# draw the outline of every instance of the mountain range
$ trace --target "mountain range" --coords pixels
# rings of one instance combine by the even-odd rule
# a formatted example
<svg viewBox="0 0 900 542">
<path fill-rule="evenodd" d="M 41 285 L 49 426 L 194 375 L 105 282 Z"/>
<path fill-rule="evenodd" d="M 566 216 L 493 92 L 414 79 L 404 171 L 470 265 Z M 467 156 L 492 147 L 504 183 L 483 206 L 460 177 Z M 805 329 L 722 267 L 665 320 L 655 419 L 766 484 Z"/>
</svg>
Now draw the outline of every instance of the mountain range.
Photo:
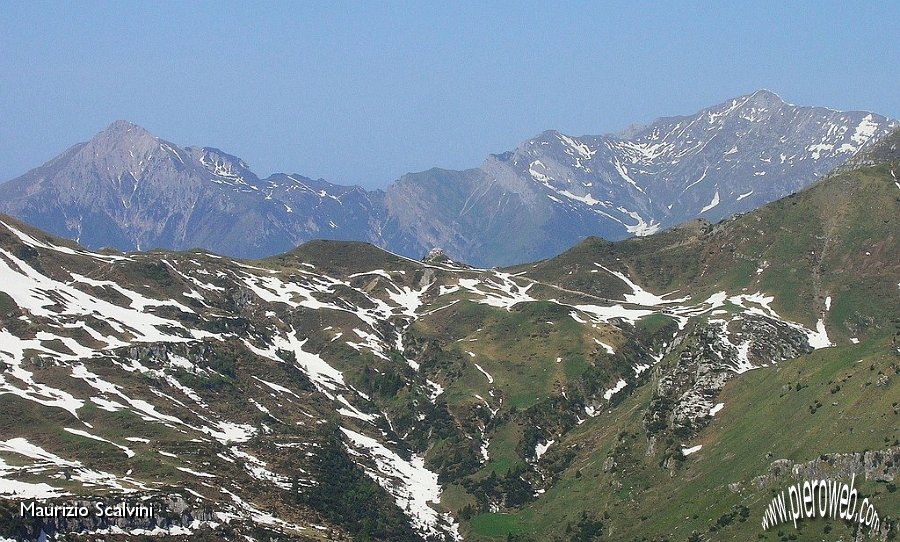
<svg viewBox="0 0 900 542">
<path fill-rule="evenodd" d="M 591 236 L 553 258 L 502 269 L 473 269 L 436 250 L 420 262 L 362 242 L 318 240 L 252 263 L 196 250 L 127 253 L 91 250 L 2 214 L 0 221 L 0 540 L 133 540 L 159 536 L 184 540 L 497 541 L 634 541 L 895 539 L 900 498 L 895 482 L 900 467 L 900 295 L 900 131 L 894 131 L 811 186 L 752 211 L 720 221 L 693 220 L 657 233 L 614 242 Z M 96 160 L 137 197 L 155 174 L 161 147 L 187 189 L 204 167 L 215 193 L 249 198 L 269 186 L 279 205 L 316 189 L 305 180 L 257 182 L 241 163 L 214 151 L 170 149 L 126 124 L 115 126 L 150 146 L 124 163 Z M 853 476 L 856 490 L 881 514 L 878 528 L 865 529 L 837 519 L 807 519 L 766 531 L 759 524 L 773 495 L 803 480 L 826 478 L 849 482 Z M 22 502 L 87 503 L 152 503 L 155 513 L 146 518 L 35 518 L 19 513 Z M 94 141 L 65 155 L 91 154 Z M 725 198 L 724 176 L 718 188 L 720 205 L 738 198 Z M 41 178 L 54 182 L 52 162 Z M 231 212 L 223 195 L 218 210 Z M 496 161 L 516 164 L 514 154 Z"/>
<path fill-rule="evenodd" d="M 125 121 L 116 122 L 87 142 L 75 145 L 57 158 L 0 186 L 0 211 L 92 249 L 108 247 L 124 250 L 203 248 L 226 256 L 256 258 L 274 255 L 313 239 L 362 240 L 415 259 L 439 246 L 450 258 L 482 267 L 514 264 L 553 256 L 591 235 L 613 240 L 657 232 L 699 217 L 713 221 L 751 210 L 802 189 L 897 126 L 896 121 L 869 112 L 846 112 L 787 104 L 772 92 L 761 90 L 686 116 L 663 118 L 618 134 L 574 137 L 550 130 L 522 143 L 516 150 L 489 156 L 480 167 L 461 171 L 435 169 L 403 176 L 384 190 L 368 191 L 293 174 L 275 174 L 261 180 L 241 159 L 214 148 L 180 147 Z"/>
</svg>

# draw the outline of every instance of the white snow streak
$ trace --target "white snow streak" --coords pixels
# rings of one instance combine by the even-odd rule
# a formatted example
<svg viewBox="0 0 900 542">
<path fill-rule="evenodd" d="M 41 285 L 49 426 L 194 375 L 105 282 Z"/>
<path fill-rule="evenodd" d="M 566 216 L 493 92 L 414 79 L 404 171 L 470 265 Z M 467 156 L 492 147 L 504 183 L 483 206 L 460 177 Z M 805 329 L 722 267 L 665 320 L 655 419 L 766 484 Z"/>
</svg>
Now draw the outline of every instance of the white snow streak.
<svg viewBox="0 0 900 542">
<path fill-rule="evenodd" d="M 681 451 L 684 457 L 692 454 L 702 449 L 702 445 L 698 445 L 688 448 L 682 448 Z"/>
<path fill-rule="evenodd" d="M 351 450 L 370 458 L 374 461 L 376 469 L 366 468 L 366 473 L 394 496 L 398 506 L 409 514 L 413 524 L 420 531 L 437 534 L 442 523 L 440 515 L 428 504 L 440 502 L 441 489 L 437 474 L 430 471 L 425 467 L 423 458 L 414 455 L 409 462 L 374 439 L 346 428 L 340 430 L 346 435 L 350 442 Z"/>
<path fill-rule="evenodd" d="M 717 189 L 710 203 L 702 208 L 699 214 L 701 214 L 717 206 L 720 202 L 720 198 L 718 189 Z"/>
</svg>

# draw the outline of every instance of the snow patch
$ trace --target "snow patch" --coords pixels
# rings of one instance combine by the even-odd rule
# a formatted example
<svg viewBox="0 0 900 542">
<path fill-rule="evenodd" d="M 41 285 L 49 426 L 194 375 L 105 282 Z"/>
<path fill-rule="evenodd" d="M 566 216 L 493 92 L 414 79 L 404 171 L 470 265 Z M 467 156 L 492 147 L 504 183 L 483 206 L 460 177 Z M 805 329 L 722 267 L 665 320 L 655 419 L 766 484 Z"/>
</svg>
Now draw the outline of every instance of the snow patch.
<svg viewBox="0 0 900 542">
<path fill-rule="evenodd" d="M 624 294 L 624 300 L 627 302 L 645 306 L 654 306 L 681 302 L 689 300 L 688 297 L 670 300 L 663 299 L 664 297 L 671 294 L 665 294 L 661 296 L 648 292 L 632 281 L 625 274 L 615 271 L 613 271 L 600 264 L 595 262 L 594 265 L 600 268 L 618 278 L 627 284 L 632 290 L 632 294 Z"/>
<path fill-rule="evenodd" d="M 610 355 L 614 355 L 615 354 L 615 350 L 612 346 L 605 343 L 595 338 L 593 339 L 594 343 L 604 348 Z"/>
<path fill-rule="evenodd" d="M 241 443 L 250 440 L 256 432 L 256 428 L 250 425 L 221 421 L 216 424 L 215 428 L 203 427 L 202 431 L 208 434 L 223 444 L 236 443 Z"/>
<path fill-rule="evenodd" d="M 718 189 L 717 189 L 710 203 L 701 209 L 700 214 L 712 209 L 717 206 L 720 202 L 720 198 Z"/>
<path fill-rule="evenodd" d="M 624 389 L 627 385 L 627 383 L 624 379 L 620 379 L 613 388 L 606 390 L 603 395 L 604 399 L 608 401 L 617 393 Z"/>
<path fill-rule="evenodd" d="M 834 343 L 830 341 L 827 335 L 827 331 L 825 327 L 824 321 L 821 317 L 817 322 L 816 331 L 806 330 L 810 346 L 816 349 L 824 348 L 834 346 Z"/>
<path fill-rule="evenodd" d="M 66 427 L 64 430 L 72 434 L 110 444 L 122 450 L 128 458 L 136 456 L 135 452 L 126 446 L 120 445 L 98 436 L 89 433 L 85 431 Z"/>
<path fill-rule="evenodd" d="M 646 222 L 640 214 L 621 207 L 618 209 L 637 221 L 636 225 L 625 225 L 626 231 L 639 237 L 651 235 L 659 231 L 660 225 L 653 220 L 649 223 Z"/>
<path fill-rule="evenodd" d="M 873 121 L 873 115 L 869 114 L 864 117 L 856 128 L 853 135 L 851 136 L 851 140 L 858 145 L 864 145 L 868 140 L 872 138 L 878 129 L 878 124 Z"/>
<path fill-rule="evenodd" d="M 494 378 L 485 370 L 477 363 L 474 363 L 475 367 L 487 378 L 489 384 L 493 384 L 494 382 Z"/>
<path fill-rule="evenodd" d="M 410 460 L 406 460 L 374 439 L 346 428 L 341 427 L 341 432 L 348 438 L 351 451 L 372 459 L 375 464 L 375 469 L 363 467 L 367 474 L 393 495 L 398 506 L 408 514 L 415 528 L 430 535 L 439 535 L 444 522 L 441 517 L 428 503 L 440 503 L 441 486 L 438 482 L 438 475 L 426 468 L 422 457 L 413 455 Z"/>
<path fill-rule="evenodd" d="M 516 303 L 535 301 L 527 292 L 535 283 L 530 283 L 525 286 L 521 286 L 515 282 L 509 273 L 494 271 L 494 278 L 500 280 L 485 280 L 460 278 L 458 284 L 463 288 L 473 293 L 481 295 L 482 299 L 473 299 L 477 302 L 500 308 L 505 308 L 508 312 Z"/>
<path fill-rule="evenodd" d="M 692 454 L 702 449 L 702 445 L 697 445 L 692 447 L 686 448 L 682 447 L 681 451 L 684 457 Z"/>
<path fill-rule="evenodd" d="M 555 441 L 553 440 L 548 440 L 547 442 L 541 443 L 536 444 L 534 453 L 535 457 L 535 461 L 540 460 L 541 456 L 545 454 L 546 452 Z"/>
</svg>

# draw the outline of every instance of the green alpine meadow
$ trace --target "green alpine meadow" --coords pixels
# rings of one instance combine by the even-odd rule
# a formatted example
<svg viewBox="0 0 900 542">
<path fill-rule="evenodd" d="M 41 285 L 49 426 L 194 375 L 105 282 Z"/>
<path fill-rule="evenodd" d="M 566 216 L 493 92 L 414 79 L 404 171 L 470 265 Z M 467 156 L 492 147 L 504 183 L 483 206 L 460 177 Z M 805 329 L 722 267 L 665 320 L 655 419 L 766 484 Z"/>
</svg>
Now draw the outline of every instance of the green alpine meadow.
<svg viewBox="0 0 900 542">
<path fill-rule="evenodd" d="M 591 236 L 553 258 L 502 268 L 474 268 L 436 248 L 420 261 L 356 241 L 315 240 L 276 256 L 252 260 L 232 259 L 201 250 L 127 252 L 88 249 L 3 215 L 0 227 L 0 540 L 153 540 L 524 541 L 893 540 L 898 536 L 900 426 L 900 131 L 894 131 L 807 187 L 759 208 L 712 223 L 698 218 L 656 233 L 613 242 Z M 797 517 L 790 487 L 820 479 L 853 486 L 879 520 Z M 768 507 L 782 493 L 789 496 L 778 524 L 764 527 Z"/>
</svg>

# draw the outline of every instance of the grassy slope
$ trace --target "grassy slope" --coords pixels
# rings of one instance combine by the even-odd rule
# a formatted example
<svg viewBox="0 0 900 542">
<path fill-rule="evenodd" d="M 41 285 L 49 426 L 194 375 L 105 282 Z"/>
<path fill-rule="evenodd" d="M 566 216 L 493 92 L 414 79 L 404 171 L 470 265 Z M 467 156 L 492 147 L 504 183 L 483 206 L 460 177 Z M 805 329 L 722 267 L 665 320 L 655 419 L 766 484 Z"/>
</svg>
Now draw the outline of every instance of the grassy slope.
<svg viewBox="0 0 900 542">
<path fill-rule="evenodd" d="M 763 292 L 777 297 L 773 306 L 784 316 L 814 326 L 829 294 L 834 301 L 827 319 L 828 329 L 842 338 L 890 333 L 891 303 L 870 303 L 874 297 L 897 302 L 897 279 L 900 274 L 900 232 L 897 218 L 900 214 L 900 194 L 890 173 L 896 165 L 884 164 L 835 175 L 797 194 L 719 224 L 705 227 L 696 223 L 655 236 L 610 243 L 592 238 L 557 258 L 522 268 L 529 276 L 568 288 L 603 291 L 609 279 L 605 273 L 588 274 L 591 260 L 624 272 L 650 291 L 666 292 L 678 289 L 700 300 L 719 290 Z"/>
<path fill-rule="evenodd" d="M 606 533 L 615 540 L 686 540 L 694 530 L 717 540 L 756 540 L 763 509 L 771 497 L 770 491 L 757 489 L 750 483 L 754 477 L 766 473 L 773 459 L 812 460 L 823 454 L 887 448 L 899 439 L 898 418 L 892 405 L 900 394 L 896 360 L 881 343 L 822 350 L 806 357 L 781 364 L 775 369 L 753 371 L 729 384 L 719 399 L 726 405 L 713 422 L 693 440 L 704 449 L 688 457 L 672 476 L 658 465 L 655 456 L 647 457 L 641 419 L 650 397 L 650 386 L 644 386 L 608 413 L 585 423 L 558 445 L 560 449 L 574 446 L 580 453 L 558 483 L 536 502 L 512 514 L 482 514 L 469 523 L 471 540 L 490 539 L 516 533 L 538 540 L 568 539 L 565 526 L 577 524 L 583 512 L 604 519 Z M 872 498 L 881 516 L 895 515 L 900 506 L 900 493 L 889 491 L 885 483 L 860 482 L 860 493 Z M 728 516 L 738 504 L 750 508 L 746 522 L 739 520 L 713 534 L 709 530 L 723 515 Z M 818 540 L 827 521 L 811 519 L 802 526 L 800 540 Z M 603 463 L 614 447 L 617 466 L 612 472 L 604 472 Z M 876 387 L 879 374 L 892 374 L 888 386 Z M 809 407 L 817 400 L 823 405 L 812 413 Z M 737 492 L 728 489 L 731 483 L 742 484 Z M 786 488 L 789 482 L 781 480 L 774 487 Z M 778 540 L 776 535 L 768 534 L 765 540 Z M 835 533 L 845 528 L 835 523 Z M 842 388 L 831 394 L 836 383 Z"/>
<path fill-rule="evenodd" d="M 678 289 L 700 300 L 721 289 L 731 293 L 761 291 L 776 297 L 773 307 L 786 317 L 814 327 L 817 315 L 824 315 L 830 338 L 844 346 L 819 351 L 771 369 L 755 370 L 731 382 L 720 398 L 727 406 L 695 441 L 705 446 L 670 477 L 655 455 L 646 456 L 647 440 L 640 422 L 653 390 L 646 385 L 609 412 L 584 424 L 553 448 L 558 451 L 574 445 L 579 454 L 557 484 L 535 502 L 514 512 L 476 515 L 467 525 L 468 536 L 474 540 L 502 538 L 515 533 L 534 540 L 569 539 L 583 512 L 602 519 L 611 538 L 627 540 L 687 540 L 693 531 L 705 534 L 703 539 L 746 540 L 760 535 L 759 520 L 771 494 L 750 488 L 750 479 L 765 473 L 773 459 L 812 460 L 821 454 L 881 449 L 897 444 L 899 420 L 893 405 L 898 398 L 896 345 L 898 304 L 897 284 L 900 273 L 900 193 L 891 174 L 897 163 L 883 163 L 837 174 L 800 193 L 715 226 L 696 223 L 655 236 L 612 243 L 592 238 L 556 258 L 512 270 L 561 287 L 615 298 L 616 284 L 607 273 L 595 273 L 593 261 L 622 272 L 655 293 Z M 884 484 L 862 483 L 860 490 L 874 498 L 881 516 L 896 514 L 900 500 Z M 800 540 L 820 539 L 828 522 L 818 519 L 800 528 Z M 615 448 L 622 464 L 611 473 L 602 469 L 606 455 Z M 737 505 L 749 507 L 749 518 L 740 522 Z M 879 374 L 889 375 L 888 386 L 874 386 Z M 709 530 L 721 517 L 728 525 L 714 533 Z M 737 494 L 727 488 L 734 481 L 743 485 Z M 846 532 L 843 525 L 831 525 L 835 533 Z M 825 312 L 825 298 L 831 296 L 831 311 Z M 802 381 L 801 391 L 784 391 Z M 848 344 L 851 337 L 863 341 L 858 345 Z M 765 539 L 777 540 L 779 535 L 769 533 Z"/>
</svg>

